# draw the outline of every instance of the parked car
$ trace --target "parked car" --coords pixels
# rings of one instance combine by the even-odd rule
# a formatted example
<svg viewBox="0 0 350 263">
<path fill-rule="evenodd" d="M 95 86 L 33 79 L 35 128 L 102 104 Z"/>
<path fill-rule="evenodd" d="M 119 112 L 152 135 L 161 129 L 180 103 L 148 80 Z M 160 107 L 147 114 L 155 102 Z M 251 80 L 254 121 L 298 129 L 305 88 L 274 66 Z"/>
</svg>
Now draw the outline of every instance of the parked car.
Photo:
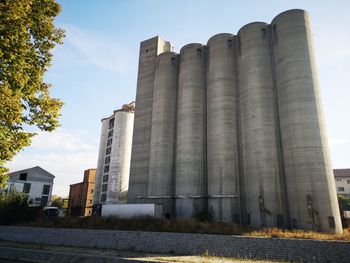
<svg viewBox="0 0 350 263">
<path fill-rule="evenodd" d="M 58 217 L 59 213 L 59 211 L 58 207 L 44 207 L 43 212 L 43 216 L 46 218 L 54 217 Z"/>
</svg>

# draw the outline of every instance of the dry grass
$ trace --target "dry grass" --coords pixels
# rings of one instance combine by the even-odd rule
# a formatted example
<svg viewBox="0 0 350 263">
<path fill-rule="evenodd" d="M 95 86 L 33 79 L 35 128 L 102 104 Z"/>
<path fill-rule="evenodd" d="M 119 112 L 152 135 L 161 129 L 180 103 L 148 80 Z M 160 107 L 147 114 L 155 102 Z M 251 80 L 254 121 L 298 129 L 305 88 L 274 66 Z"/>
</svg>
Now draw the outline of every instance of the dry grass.
<svg viewBox="0 0 350 263">
<path fill-rule="evenodd" d="M 344 234 L 327 234 L 309 231 L 295 230 L 285 230 L 276 228 L 256 229 L 235 224 L 222 223 L 218 222 L 202 222 L 195 219 L 187 220 L 174 219 L 170 220 L 159 220 L 149 217 L 125 219 L 114 217 L 63 217 L 65 218 L 42 219 L 36 221 L 23 223 L 21 225 L 26 226 L 43 227 L 66 228 L 91 229 L 102 229 L 119 230 L 140 231 L 163 232 L 196 233 L 205 234 L 239 235 L 254 237 L 288 238 L 305 239 L 334 240 L 350 241 L 350 228 L 344 230 Z"/>
<path fill-rule="evenodd" d="M 333 240 L 350 241 L 350 228 L 344 229 L 344 233 L 342 234 L 328 234 L 310 231 L 296 230 L 286 230 L 275 228 L 268 228 L 264 229 L 251 231 L 247 233 L 244 234 L 245 236 L 260 237 L 286 238 L 305 239 L 328 240 Z"/>
</svg>

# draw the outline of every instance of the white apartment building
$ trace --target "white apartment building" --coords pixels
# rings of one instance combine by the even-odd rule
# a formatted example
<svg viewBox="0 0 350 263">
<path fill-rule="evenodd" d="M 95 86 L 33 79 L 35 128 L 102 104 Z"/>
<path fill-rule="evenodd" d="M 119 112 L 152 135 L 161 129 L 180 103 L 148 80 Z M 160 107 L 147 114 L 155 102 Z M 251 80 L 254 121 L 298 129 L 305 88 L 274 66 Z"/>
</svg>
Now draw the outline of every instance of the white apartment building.
<svg viewBox="0 0 350 263">
<path fill-rule="evenodd" d="M 350 169 L 335 169 L 333 170 L 335 179 L 337 194 L 346 195 L 348 195 L 350 198 Z"/>
<path fill-rule="evenodd" d="M 98 161 L 96 175 L 93 203 L 94 205 L 101 204 L 119 204 L 127 202 L 127 194 L 129 183 L 129 179 L 131 152 L 132 141 L 134 121 L 135 102 L 123 105 L 122 109 L 115 110 L 111 116 L 101 120 L 102 124 Z"/>
<path fill-rule="evenodd" d="M 9 173 L 9 179 L 7 183 L 7 192 L 15 191 L 23 193 L 28 196 L 28 202 L 30 206 L 47 206 L 51 199 L 53 183 L 55 176 L 42 168 L 37 166 L 30 168 Z"/>
</svg>

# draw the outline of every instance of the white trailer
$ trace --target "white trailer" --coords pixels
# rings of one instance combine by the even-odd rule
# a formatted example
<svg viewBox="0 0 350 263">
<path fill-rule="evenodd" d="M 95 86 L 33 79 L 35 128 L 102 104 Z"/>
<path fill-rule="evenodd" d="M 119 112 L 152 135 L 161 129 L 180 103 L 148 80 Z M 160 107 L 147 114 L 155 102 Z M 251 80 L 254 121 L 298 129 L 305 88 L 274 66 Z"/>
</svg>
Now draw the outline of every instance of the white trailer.
<svg viewBox="0 0 350 263">
<path fill-rule="evenodd" d="M 161 218 L 163 217 L 162 206 L 161 204 L 103 204 L 101 210 L 101 216 L 103 217 L 112 216 L 116 216 L 122 218 L 141 217 L 148 216 L 156 218 Z"/>
</svg>

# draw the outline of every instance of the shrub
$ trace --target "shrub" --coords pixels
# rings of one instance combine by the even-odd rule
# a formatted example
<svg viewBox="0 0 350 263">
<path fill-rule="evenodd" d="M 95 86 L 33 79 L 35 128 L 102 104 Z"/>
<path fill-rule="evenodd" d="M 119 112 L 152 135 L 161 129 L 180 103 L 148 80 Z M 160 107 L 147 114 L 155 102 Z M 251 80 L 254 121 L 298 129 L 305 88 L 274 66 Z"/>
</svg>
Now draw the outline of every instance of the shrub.
<svg viewBox="0 0 350 263">
<path fill-rule="evenodd" d="M 16 223 L 27 219 L 28 217 L 29 208 L 26 196 L 20 193 L 14 192 L 8 193 L 10 194 L 0 196 L 0 224 L 6 225 Z"/>
</svg>

